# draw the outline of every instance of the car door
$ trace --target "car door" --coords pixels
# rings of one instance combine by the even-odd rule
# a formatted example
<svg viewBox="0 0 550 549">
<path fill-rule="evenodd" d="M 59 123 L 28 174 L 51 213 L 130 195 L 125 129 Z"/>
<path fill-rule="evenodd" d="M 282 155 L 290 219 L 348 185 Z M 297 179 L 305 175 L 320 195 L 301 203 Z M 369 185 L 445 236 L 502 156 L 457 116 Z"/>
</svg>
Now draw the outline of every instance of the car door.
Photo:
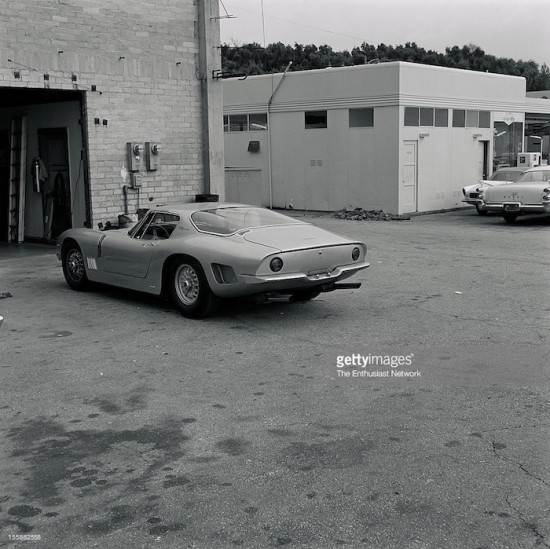
<svg viewBox="0 0 550 549">
<path fill-rule="evenodd" d="M 163 241 L 147 238 L 147 229 L 152 222 L 157 212 L 149 212 L 144 220 L 138 226 L 136 231 L 106 231 L 106 236 L 101 242 L 101 264 L 104 271 L 111 273 L 125 275 L 130 277 L 143 278 L 147 276 L 149 265 L 156 246 Z"/>
</svg>

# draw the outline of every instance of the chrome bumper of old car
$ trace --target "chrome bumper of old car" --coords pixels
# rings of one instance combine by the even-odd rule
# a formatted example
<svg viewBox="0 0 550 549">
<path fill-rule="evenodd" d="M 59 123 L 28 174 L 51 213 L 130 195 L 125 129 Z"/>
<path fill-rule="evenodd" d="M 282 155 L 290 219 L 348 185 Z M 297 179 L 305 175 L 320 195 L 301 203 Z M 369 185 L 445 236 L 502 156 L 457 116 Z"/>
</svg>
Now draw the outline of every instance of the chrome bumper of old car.
<svg viewBox="0 0 550 549">
<path fill-rule="evenodd" d="M 307 287 L 312 285 L 325 283 L 349 277 L 361 270 L 365 269 L 370 266 L 368 262 L 362 262 L 357 264 L 349 265 L 338 267 L 329 272 L 325 272 L 312 274 L 302 273 L 286 273 L 267 275 L 238 275 L 239 282 L 246 284 L 272 284 L 290 287 L 294 285 Z"/>
<path fill-rule="evenodd" d="M 513 213 L 550 213 L 550 203 L 546 202 L 535 204 L 526 204 L 515 202 L 491 203 L 482 202 L 481 204 L 483 209 L 490 211 L 497 211 Z"/>
</svg>

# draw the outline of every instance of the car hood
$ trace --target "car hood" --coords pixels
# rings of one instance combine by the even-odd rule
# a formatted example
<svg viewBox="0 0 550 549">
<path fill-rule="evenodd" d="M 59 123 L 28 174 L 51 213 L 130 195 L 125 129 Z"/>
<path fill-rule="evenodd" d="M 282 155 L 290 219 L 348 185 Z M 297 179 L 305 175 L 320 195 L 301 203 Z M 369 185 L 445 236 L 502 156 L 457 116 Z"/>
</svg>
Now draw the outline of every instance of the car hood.
<svg viewBox="0 0 550 549">
<path fill-rule="evenodd" d="M 352 242 L 348 239 L 334 234 L 318 227 L 307 224 L 292 224 L 290 225 L 284 225 L 254 228 L 248 230 L 243 236 L 246 241 L 274 248 L 280 251 L 290 251 L 318 247 L 333 246 L 347 244 Z"/>
</svg>

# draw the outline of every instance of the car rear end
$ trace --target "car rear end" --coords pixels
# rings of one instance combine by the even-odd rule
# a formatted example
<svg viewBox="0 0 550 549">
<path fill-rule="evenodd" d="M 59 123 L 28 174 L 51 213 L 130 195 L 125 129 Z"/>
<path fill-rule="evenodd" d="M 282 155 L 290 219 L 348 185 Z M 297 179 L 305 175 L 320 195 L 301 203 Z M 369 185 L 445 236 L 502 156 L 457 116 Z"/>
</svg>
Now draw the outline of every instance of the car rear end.
<svg viewBox="0 0 550 549">
<path fill-rule="evenodd" d="M 550 213 L 550 183 L 525 183 L 525 184 L 486 188 L 481 192 L 484 207 L 489 211 L 495 211 L 505 213 Z"/>
</svg>

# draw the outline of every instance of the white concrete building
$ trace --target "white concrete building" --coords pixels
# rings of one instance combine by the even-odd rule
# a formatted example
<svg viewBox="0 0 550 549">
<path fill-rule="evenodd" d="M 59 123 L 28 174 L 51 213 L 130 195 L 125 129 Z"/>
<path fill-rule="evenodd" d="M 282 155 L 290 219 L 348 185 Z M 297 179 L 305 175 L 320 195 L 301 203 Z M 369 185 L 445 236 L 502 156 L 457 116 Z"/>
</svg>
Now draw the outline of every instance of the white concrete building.
<svg viewBox="0 0 550 549">
<path fill-rule="evenodd" d="M 274 207 L 327 211 L 358 207 L 402 214 L 462 207 L 462 187 L 492 173 L 498 166 L 515 165 L 519 151 L 542 151 L 547 162 L 549 147 L 550 100 L 526 97 L 526 83 L 524 78 L 399 62 L 267 75 L 225 80 L 223 84 L 226 182 L 226 199 Z"/>
</svg>

